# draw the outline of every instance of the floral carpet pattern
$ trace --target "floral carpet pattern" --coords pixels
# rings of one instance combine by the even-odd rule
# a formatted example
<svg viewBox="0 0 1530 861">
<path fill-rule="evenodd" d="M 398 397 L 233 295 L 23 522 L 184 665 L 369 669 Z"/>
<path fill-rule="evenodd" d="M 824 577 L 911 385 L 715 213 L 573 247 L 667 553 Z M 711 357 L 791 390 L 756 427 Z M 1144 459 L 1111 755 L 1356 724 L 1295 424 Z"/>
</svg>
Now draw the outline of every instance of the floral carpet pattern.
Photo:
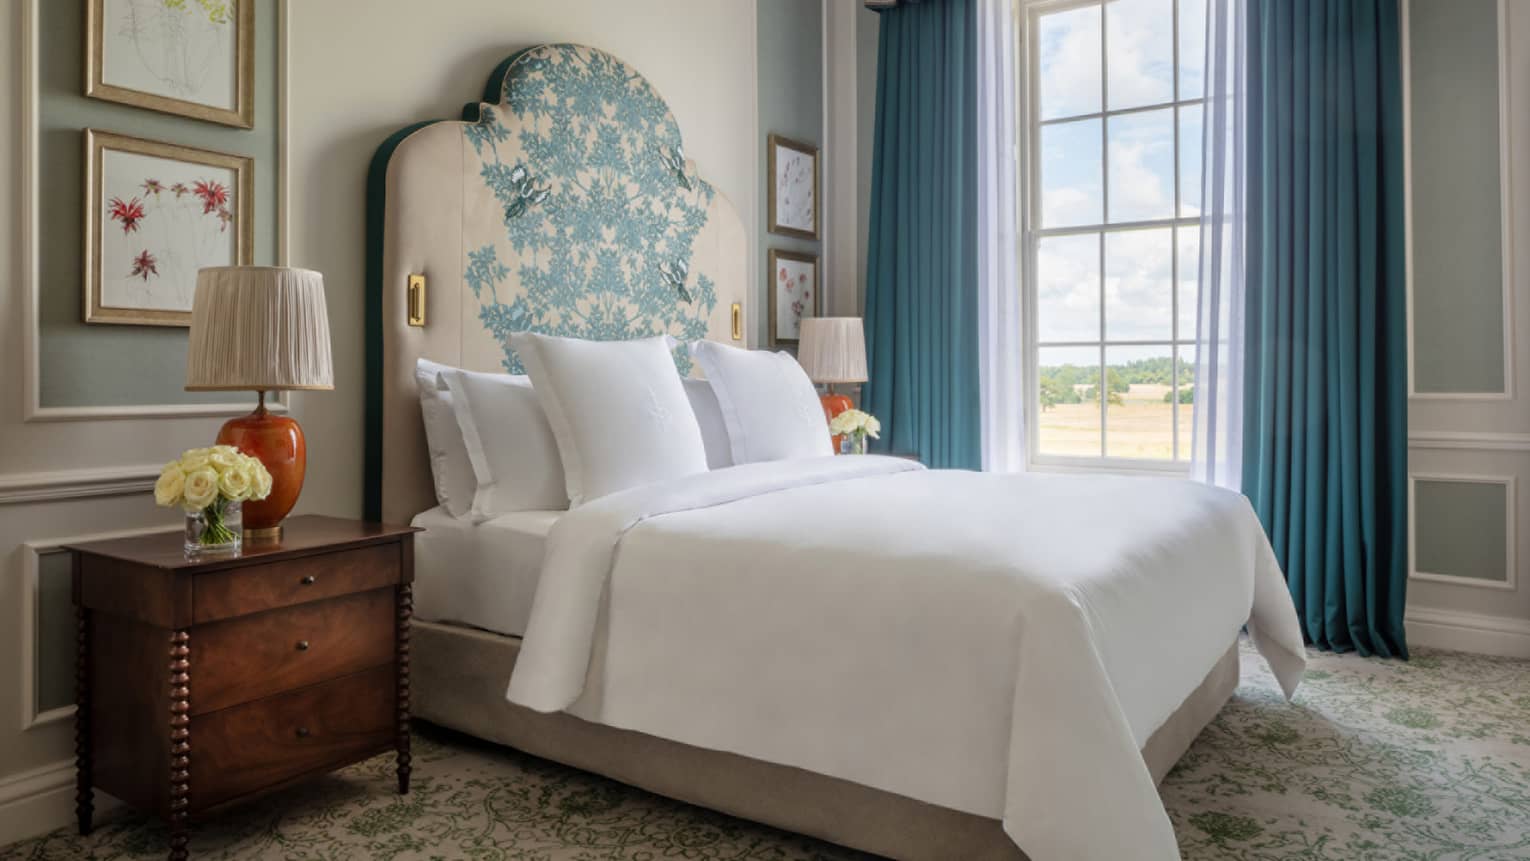
<svg viewBox="0 0 1530 861">
<path fill-rule="evenodd" d="M 1530 662 L 1421 650 L 1411 662 L 1387 662 L 1312 652 L 1308 675 L 1293 704 L 1284 702 L 1261 660 L 1244 644 L 1242 687 L 1165 782 L 1162 792 L 1186 859 L 1250 861 L 1425 859 L 1530 860 Z M 417 735 L 413 791 L 405 798 L 393 794 L 392 757 L 382 756 L 277 796 L 236 809 L 193 832 L 193 858 L 300 861 L 473 859 L 483 861 L 848 861 L 868 856 L 665 800 L 618 784 L 428 727 Z M 166 847 L 163 827 L 128 812 L 105 815 L 92 836 L 80 838 L 69 828 L 0 849 L 0 861 L 160 858 Z"/>
</svg>

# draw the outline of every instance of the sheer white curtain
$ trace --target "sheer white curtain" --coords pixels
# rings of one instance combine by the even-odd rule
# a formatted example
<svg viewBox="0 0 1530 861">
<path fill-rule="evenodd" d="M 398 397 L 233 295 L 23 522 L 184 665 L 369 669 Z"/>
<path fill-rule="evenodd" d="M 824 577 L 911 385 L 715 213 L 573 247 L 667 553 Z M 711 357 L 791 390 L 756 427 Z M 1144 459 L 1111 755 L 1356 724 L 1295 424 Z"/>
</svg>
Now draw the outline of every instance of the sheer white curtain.
<svg viewBox="0 0 1530 861">
<path fill-rule="evenodd" d="M 984 471 L 1017 471 L 1024 468 L 1025 403 L 1022 382 L 1022 327 L 1018 253 L 1016 143 L 1017 130 L 1017 52 L 1014 4 L 1009 0 L 978 0 L 978 60 L 977 99 L 979 239 L 979 376 L 981 401 L 982 461 Z"/>
<path fill-rule="evenodd" d="M 1197 334 L 1197 355 L 1193 418 L 1192 477 L 1203 482 L 1239 490 L 1242 471 L 1246 208 L 1246 54 L 1247 0 L 1209 0 L 1208 21 L 1199 275 L 1200 281 Z"/>
</svg>

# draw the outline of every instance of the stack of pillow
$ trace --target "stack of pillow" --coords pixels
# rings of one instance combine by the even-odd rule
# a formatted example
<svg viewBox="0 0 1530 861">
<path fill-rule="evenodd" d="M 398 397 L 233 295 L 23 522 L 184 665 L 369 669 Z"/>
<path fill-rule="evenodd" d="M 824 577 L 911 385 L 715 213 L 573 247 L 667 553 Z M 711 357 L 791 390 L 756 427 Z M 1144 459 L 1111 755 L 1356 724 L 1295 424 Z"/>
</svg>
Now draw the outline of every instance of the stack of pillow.
<svg viewBox="0 0 1530 861">
<path fill-rule="evenodd" d="M 514 511 L 567 509 L 633 487 L 738 464 L 830 455 L 834 453 L 816 390 L 797 362 L 789 354 L 744 350 L 702 340 L 687 347 L 707 379 L 682 379 L 676 370 L 668 337 L 623 341 L 590 341 L 518 332 L 510 339 L 528 373 L 524 376 L 470 372 L 420 359 L 416 373 L 437 499 L 452 516 L 479 522 Z"/>
</svg>

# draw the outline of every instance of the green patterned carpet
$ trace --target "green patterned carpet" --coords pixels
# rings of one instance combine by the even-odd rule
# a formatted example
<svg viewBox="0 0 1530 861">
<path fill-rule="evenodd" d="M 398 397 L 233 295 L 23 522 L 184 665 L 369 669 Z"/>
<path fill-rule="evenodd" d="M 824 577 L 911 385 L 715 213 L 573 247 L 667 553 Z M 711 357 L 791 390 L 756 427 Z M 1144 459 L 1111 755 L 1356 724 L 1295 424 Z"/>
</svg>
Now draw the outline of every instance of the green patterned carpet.
<svg viewBox="0 0 1530 861">
<path fill-rule="evenodd" d="M 1530 859 L 1530 662 L 1423 651 L 1409 664 L 1312 653 L 1311 669 L 1294 705 L 1283 703 L 1261 660 L 1244 645 L 1244 686 L 1166 781 L 1162 791 L 1187 859 L 1298 859 Z M 192 843 L 194 859 L 477 859 L 487 861 L 834 861 L 865 856 L 668 801 L 591 776 L 432 729 L 417 737 L 413 793 L 403 799 L 394 795 L 391 757 L 381 757 L 268 800 L 238 809 L 196 832 Z M 0 859 L 118 859 L 163 857 L 164 830 L 133 815 L 119 814 L 82 840 L 66 829 L 0 850 Z"/>
</svg>

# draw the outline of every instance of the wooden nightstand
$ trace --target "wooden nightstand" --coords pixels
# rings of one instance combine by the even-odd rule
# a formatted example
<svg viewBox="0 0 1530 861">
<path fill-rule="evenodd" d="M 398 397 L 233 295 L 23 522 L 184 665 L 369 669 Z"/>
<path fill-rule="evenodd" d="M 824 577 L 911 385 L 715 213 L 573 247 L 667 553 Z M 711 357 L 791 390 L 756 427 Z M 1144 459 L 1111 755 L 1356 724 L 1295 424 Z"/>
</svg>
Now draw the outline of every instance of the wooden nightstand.
<svg viewBox="0 0 1530 861">
<path fill-rule="evenodd" d="M 306 515 L 287 520 L 281 543 L 248 544 L 238 558 L 185 560 L 180 533 L 158 534 L 71 546 L 77 623 L 77 816 L 82 835 L 92 828 L 93 786 L 170 822 L 170 859 L 187 859 L 188 823 L 230 803 L 394 749 L 400 793 L 407 793 L 410 770 L 409 715 L 409 626 L 412 609 L 413 529 Z"/>
</svg>

